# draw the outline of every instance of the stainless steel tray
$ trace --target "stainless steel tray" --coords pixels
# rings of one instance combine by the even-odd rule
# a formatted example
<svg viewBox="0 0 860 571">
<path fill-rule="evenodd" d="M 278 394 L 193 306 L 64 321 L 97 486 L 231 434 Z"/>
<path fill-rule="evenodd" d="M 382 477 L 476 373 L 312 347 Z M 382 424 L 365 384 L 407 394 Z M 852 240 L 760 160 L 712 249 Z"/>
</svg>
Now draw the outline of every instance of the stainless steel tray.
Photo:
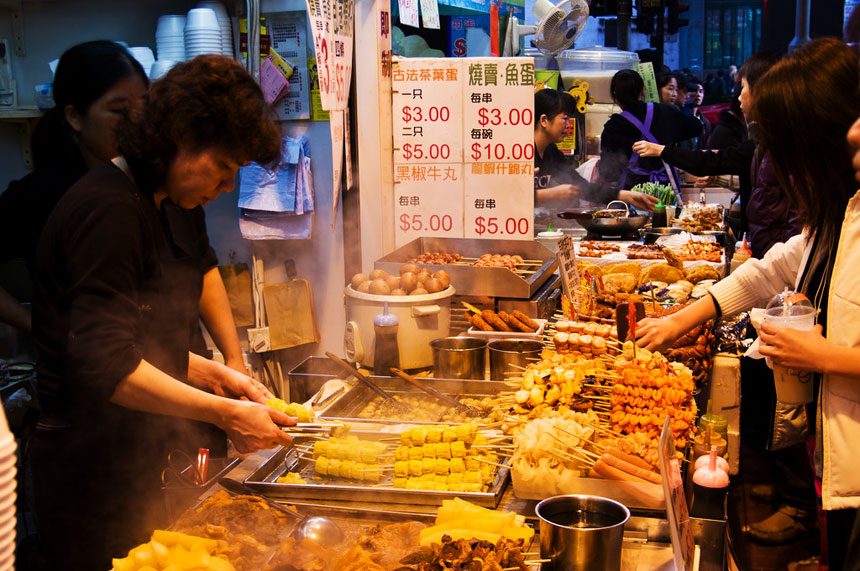
<svg viewBox="0 0 860 571">
<path fill-rule="evenodd" d="M 499 468 L 495 479 L 488 492 L 454 492 L 423 490 L 408 490 L 389 486 L 393 475 L 384 476 L 382 485 L 364 485 L 349 484 L 349 480 L 333 479 L 328 483 L 282 484 L 275 481 L 287 471 L 299 472 L 306 480 L 310 481 L 314 470 L 312 461 L 301 459 L 293 448 L 280 447 L 245 479 L 245 484 L 259 491 L 269 497 L 287 500 L 316 500 L 393 503 L 398 504 L 441 506 L 443 500 L 459 497 L 478 505 L 493 508 L 498 506 L 509 479 L 509 471 L 507 467 Z M 296 437 L 294 443 L 312 442 L 314 440 L 303 437 Z M 387 433 L 374 433 L 377 438 L 392 437 Z M 371 435 L 363 434 L 363 438 L 370 439 Z M 503 459 L 501 463 L 506 465 L 507 459 Z"/>
<path fill-rule="evenodd" d="M 467 265 L 444 265 L 420 264 L 432 270 L 444 269 L 448 272 L 458 295 L 465 296 L 486 296 L 529 299 L 557 268 L 557 260 L 554 253 L 537 241 L 502 240 L 498 239 L 434 238 L 423 237 L 412 241 L 376 261 L 374 267 L 397 275 L 401 266 L 423 253 L 432 252 L 458 253 L 464 256 L 477 258 L 486 253 L 519 255 L 528 260 L 541 260 L 537 264 L 523 268 L 535 272 L 527 276 L 521 276 L 503 268 L 476 267 Z"/>
<path fill-rule="evenodd" d="M 440 421 L 423 421 L 403 418 L 391 419 L 359 418 L 358 414 L 378 395 L 364 385 L 357 385 L 342 396 L 318 416 L 322 419 L 381 424 L 445 424 Z M 424 378 L 422 381 L 445 394 L 457 398 L 461 397 L 480 398 L 487 396 L 495 396 L 498 392 L 511 389 L 503 383 L 495 381 L 442 379 Z M 424 393 L 397 377 L 371 377 L 380 388 L 393 395 L 403 395 L 418 396 L 429 401 L 435 401 L 434 397 Z"/>
</svg>

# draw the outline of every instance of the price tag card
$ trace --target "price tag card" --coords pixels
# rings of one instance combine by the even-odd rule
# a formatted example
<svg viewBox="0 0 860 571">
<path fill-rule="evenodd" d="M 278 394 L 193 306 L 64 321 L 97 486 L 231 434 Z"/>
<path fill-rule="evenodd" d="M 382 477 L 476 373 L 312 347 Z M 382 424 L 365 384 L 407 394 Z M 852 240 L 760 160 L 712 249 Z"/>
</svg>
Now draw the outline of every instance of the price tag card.
<svg viewBox="0 0 860 571">
<path fill-rule="evenodd" d="M 502 162 L 473 163 L 464 165 L 465 179 L 464 234 L 466 238 L 500 238 L 520 240 L 533 240 L 534 235 L 533 224 L 534 219 L 533 196 L 533 162 Z"/>
<path fill-rule="evenodd" d="M 392 63 L 394 154 L 394 163 L 463 163 L 463 140 L 459 135 L 462 131 L 462 107 L 461 82 L 462 66 L 459 61 L 440 58 L 422 58 L 418 59 L 396 58 Z"/>
<path fill-rule="evenodd" d="M 463 237 L 463 164 L 445 164 L 425 163 L 423 164 L 395 165 L 395 244 L 399 247 L 418 237 Z"/>
<path fill-rule="evenodd" d="M 569 236 L 564 236 L 558 243 L 557 257 L 559 271 L 562 283 L 563 292 L 568 299 L 573 303 L 576 298 L 577 289 L 580 282 L 580 278 L 576 263 L 575 251 L 572 238 Z"/>
<path fill-rule="evenodd" d="M 683 482 L 680 470 L 680 461 L 676 456 L 676 447 L 671 426 L 671 417 L 667 416 L 662 428 L 658 449 L 658 453 L 666 502 L 666 508 L 675 563 L 675 569 L 682 571 L 687 571 L 693 568 L 696 550 Z"/>
<path fill-rule="evenodd" d="M 464 60 L 463 97 L 463 127 L 465 151 L 465 162 L 516 161 L 534 161 L 534 89 L 535 75 L 533 58 L 515 58 L 471 58 Z"/>
</svg>

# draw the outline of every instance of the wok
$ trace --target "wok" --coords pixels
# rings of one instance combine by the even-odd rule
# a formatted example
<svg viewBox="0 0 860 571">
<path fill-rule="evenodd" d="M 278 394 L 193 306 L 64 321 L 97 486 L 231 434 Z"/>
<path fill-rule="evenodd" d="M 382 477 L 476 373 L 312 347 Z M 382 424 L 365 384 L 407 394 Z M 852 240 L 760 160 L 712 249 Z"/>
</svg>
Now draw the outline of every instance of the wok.
<svg viewBox="0 0 860 571">
<path fill-rule="evenodd" d="M 617 236 L 634 234 L 648 222 L 649 217 L 644 215 L 629 215 L 625 217 L 617 217 L 595 218 L 593 214 L 599 210 L 607 210 L 605 209 L 573 209 L 565 212 L 558 213 L 558 217 L 568 220 L 572 219 L 575 220 L 588 231 L 603 236 Z"/>
</svg>

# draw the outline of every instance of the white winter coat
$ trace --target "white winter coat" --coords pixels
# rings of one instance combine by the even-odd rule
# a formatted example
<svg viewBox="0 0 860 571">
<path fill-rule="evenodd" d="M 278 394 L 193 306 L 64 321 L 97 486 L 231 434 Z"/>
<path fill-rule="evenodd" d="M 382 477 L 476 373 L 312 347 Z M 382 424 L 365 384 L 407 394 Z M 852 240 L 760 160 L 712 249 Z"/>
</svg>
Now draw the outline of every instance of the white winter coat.
<svg viewBox="0 0 860 571">
<path fill-rule="evenodd" d="M 822 419 L 821 449 L 823 486 L 822 503 L 825 510 L 860 507 L 860 471 L 857 460 L 860 452 L 860 378 L 825 374 L 821 388 L 820 400 Z M 812 246 L 811 234 L 805 233 L 773 247 L 761 260 L 750 260 L 711 290 L 723 313 L 729 315 L 755 307 L 764 307 L 771 298 L 786 287 L 797 287 Z M 829 292 L 826 330 L 828 341 L 843 346 L 860 347 L 860 191 L 851 200 L 847 207 L 834 265 Z"/>
</svg>

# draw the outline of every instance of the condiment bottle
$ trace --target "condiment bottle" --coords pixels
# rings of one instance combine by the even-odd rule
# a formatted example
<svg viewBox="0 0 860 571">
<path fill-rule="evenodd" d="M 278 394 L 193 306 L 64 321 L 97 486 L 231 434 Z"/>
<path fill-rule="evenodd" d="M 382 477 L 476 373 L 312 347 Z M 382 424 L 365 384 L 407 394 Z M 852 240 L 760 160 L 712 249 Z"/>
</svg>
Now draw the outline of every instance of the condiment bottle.
<svg viewBox="0 0 860 571">
<path fill-rule="evenodd" d="M 668 227 L 667 219 L 666 208 L 662 201 L 658 201 L 654 209 L 652 216 L 652 228 Z"/>
<path fill-rule="evenodd" d="M 700 430 L 710 430 L 716 433 L 722 438 L 727 440 L 727 431 L 728 423 L 726 418 L 721 415 L 712 413 L 710 409 L 711 403 L 709 400 L 708 405 L 708 411 L 699 419 L 699 426 Z"/>
<path fill-rule="evenodd" d="M 391 376 L 391 368 L 400 368 L 400 361 L 398 339 L 399 320 L 397 316 L 388 312 L 388 302 L 385 301 L 383 313 L 375 316 L 374 321 L 375 338 L 374 347 L 374 375 L 381 376 Z"/>
<path fill-rule="evenodd" d="M 729 481 L 728 473 L 717 466 L 718 451 L 715 445 L 710 450 L 709 462 L 695 471 L 693 477 L 693 498 L 690 509 L 690 516 L 695 517 L 720 520 L 725 518 L 725 501 L 728 489 Z"/>
</svg>

